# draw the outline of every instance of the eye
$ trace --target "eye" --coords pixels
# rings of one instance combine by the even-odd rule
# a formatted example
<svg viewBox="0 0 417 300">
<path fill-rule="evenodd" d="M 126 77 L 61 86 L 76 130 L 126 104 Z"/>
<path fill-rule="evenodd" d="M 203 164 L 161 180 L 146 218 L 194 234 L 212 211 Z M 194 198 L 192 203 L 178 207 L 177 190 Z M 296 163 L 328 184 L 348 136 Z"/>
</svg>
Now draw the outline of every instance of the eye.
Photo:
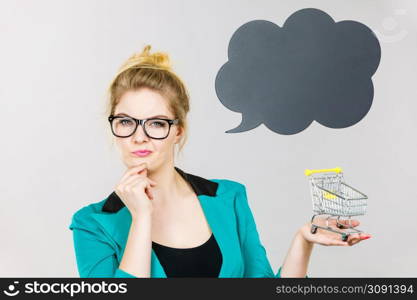
<svg viewBox="0 0 417 300">
<path fill-rule="evenodd" d="M 153 121 L 151 124 L 152 127 L 158 127 L 162 128 L 166 126 L 166 122 L 162 121 Z"/>
<path fill-rule="evenodd" d="M 118 123 L 122 125 L 123 126 L 131 126 L 133 123 L 133 121 L 129 119 L 121 119 L 117 121 L 119 122 Z"/>
</svg>

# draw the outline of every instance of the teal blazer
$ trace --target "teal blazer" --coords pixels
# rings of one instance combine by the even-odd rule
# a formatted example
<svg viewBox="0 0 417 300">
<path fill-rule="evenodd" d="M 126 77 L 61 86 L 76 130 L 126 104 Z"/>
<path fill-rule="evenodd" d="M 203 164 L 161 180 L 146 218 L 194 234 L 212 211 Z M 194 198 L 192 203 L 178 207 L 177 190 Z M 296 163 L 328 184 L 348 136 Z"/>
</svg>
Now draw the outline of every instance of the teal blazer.
<svg viewBox="0 0 417 300">
<path fill-rule="evenodd" d="M 204 213 L 221 251 L 222 257 L 222 264 L 219 277 L 224 278 L 240 278 L 251 277 L 280 278 L 281 266 L 276 274 L 274 273 L 268 260 L 265 249 L 261 243 L 252 212 L 248 204 L 246 189 L 243 184 L 228 179 L 207 179 L 187 173 L 176 167 L 175 169 L 191 186 L 197 195 Z M 73 233 L 74 247 L 78 270 L 81 278 L 93 277 L 118 278 L 137 278 L 130 274 L 118 268 L 123 255 L 128 236 L 131 223 L 131 213 L 114 191 L 106 199 L 81 208 L 73 214 L 69 228 Z M 151 278 L 166 278 L 166 274 L 155 253 L 152 248 L 151 259 Z"/>
</svg>

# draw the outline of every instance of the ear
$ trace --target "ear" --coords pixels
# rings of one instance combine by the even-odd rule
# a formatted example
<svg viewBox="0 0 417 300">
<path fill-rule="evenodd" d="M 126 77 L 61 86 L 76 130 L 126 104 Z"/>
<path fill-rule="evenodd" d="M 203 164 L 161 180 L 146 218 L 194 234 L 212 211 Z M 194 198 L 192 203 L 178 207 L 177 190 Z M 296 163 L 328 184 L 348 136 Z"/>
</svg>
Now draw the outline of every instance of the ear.
<svg viewBox="0 0 417 300">
<path fill-rule="evenodd" d="M 175 140 L 175 144 L 179 143 L 179 142 L 181 139 L 184 131 L 183 127 L 179 127 L 178 125 L 176 132 Z"/>
</svg>

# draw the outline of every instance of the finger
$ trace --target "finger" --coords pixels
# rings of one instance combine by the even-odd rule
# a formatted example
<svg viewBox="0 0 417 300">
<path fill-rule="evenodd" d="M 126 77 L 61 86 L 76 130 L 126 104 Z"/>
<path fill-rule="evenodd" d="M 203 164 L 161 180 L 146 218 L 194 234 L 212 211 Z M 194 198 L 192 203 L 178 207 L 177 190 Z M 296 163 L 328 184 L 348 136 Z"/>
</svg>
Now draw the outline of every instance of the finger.
<svg viewBox="0 0 417 300">
<path fill-rule="evenodd" d="M 146 168 L 142 169 L 142 170 L 137 173 L 140 174 L 146 177 L 147 177 L 147 168 Z"/>
<path fill-rule="evenodd" d="M 345 229 L 351 226 L 351 227 L 355 227 L 359 225 L 361 223 L 357 220 L 351 219 L 352 220 L 346 219 L 326 218 L 317 218 L 315 222 L 313 223 L 321 224 L 325 226 L 329 225 L 328 226 L 341 229 L 345 228 Z"/>
<path fill-rule="evenodd" d="M 350 236 L 347 242 L 348 242 L 349 245 L 352 246 L 360 242 L 362 240 L 358 237 L 352 237 Z"/>
<path fill-rule="evenodd" d="M 137 174 L 134 174 L 124 182 L 119 184 L 115 187 L 115 190 L 125 191 L 127 189 L 133 184 L 133 185 L 137 185 L 138 183 L 139 182 L 144 180 L 148 182 L 148 184 L 152 187 L 156 186 L 158 184 L 149 181 L 149 179 Z M 120 198 L 120 195 L 119 196 Z"/>
<path fill-rule="evenodd" d="M 370 238 L 371 236 L 372 235 L 368 234 L 360 232 L 361 233 L 357 233 L 351 234 L 348 241 L 350 245 L 353 245 L 358 243 L 362 241 Z"/>
<path fill-rule="evenodd" d="M 145 178 L 151 182 L 152 186 L 155 186 L 157 183 L 148 177 L 142 174 L 131 174 L 130 176 L 125 178 L 124 181 L 120 181 L 119 185 L 123 186 L 130 183 L 138 178 Z M 142 169 L 145 170 L 147 169 Z"/>
<path fill-rule="evenodd" d="M 133 168 L 128 169 L 125 173 L 121 178 L 119 181 L 119 184 L 121 184 L 125 183 L 129 181 L 131 177 L 138 177 L 135 175 L 139 175 L 139 174 L 138 173 L 146 167 L 142 164 L 137 166 L 136 166 Z M 144 175 L 140 175 L 141 176 L 143 176 Z"/>
<path fill-rule="evenodd" d="M 313 236 L 314 242 L 327 246 L 348 246 L 348 243 L 342 240 L 339 234 L 325 230 L 319 228 L 317 232 Z"/>
<path fill-rule="evenodd" d="M 146 186 L 145 191 L 147 195 L 150 200 L 154 200 L 154 198 L 151 188 L 147 187 Z"/>
<path fill-rule="evenodd" d="M 349 220 L 351 221 L 347 220 L 336 220 L 333 222 L 337 225 L 339 224 L 346 225 L 346 227 L 353 226 L 351 227 L 355 227 L 359 225 L 361 223 L 357 220 L 353 219 Z"/>
<path fill-rule="evenodd" d="M 150 178 L 148 176 L 148 170 L 149 169 L 145 168 L 139 172 L 139 174 L 144 176 L 145 177 L 151 182 L 155 184 L 156 184 L 156 182 Z"/>
<path fill-rule="evenodd" d="M 326 246 L 351 246 L 348 241 L 343 241 L 340 235 L 341 234 L 329 233 L 329 235 L 325 234 L 324 234 L 320 236 L 316 236 L 313 238 L 313 242 L 316 243 Z"/>
<path fill-rule="evenodd" d="M 350 244 L 354 243 L 355 241 L 359 241 L 360 239 L 357 234 L 349 234 L 347 242 Z"/>
<path fill-rule="evenodd" d="M 340 241 L 336 242 L 336 245 L 341 246 L 349 246 L 349 243 L 346 241 L 338 240 Z"/>
<path fill-rule="evenodd" d="M 328 225 L 325 219 L 323 222 L 323 226 L 325 227 L 329 226 L 330 228 L 339 232 L 344 232 L 348 233 L 350 232 L 349 225 L 346 225 L 346 220 L 339 220 L 339 221 L 335 219 L 329 219 Z"/>
<path fill-rule="evenodd" d="M 144 189 L 150 185 L 149 181 L 146 180 L 148 179 L 141 177 L 137 177 L 137 178 L 133 180 L 124 186 L 126 190 L 132 190 L 138 187 L 139 186 L 143 187 L 143 189 Z"/>
<path fill-rule="evenodd" d="M 360 240 L 362 240 L 370 238 L 371 236 L 370 234 L 362 232 L 358 232 L 356 233 L 352 233 L 349 235 L 353 237 L 351 238 L 356 238 Z"/>
<path fill-rule="evenodd" d="M 139 175 L 140 177 L 147 178 L 147 167 L 145 167 L 136 174 L 134 175 Z"/>
<path fill-rule="evenodd" d="M 361 242 L 362 241 L 358 239 L 356 240 L 352 240 L 354 241 L 350 242 L 350 246 L 352 246 Z"/>
<path fill-rule="evenodd" d="M 120 181 L 124 181 L 124 180 L 132 175 L 137 174 L 145 168 L 147 167 L 147 163 L 145 162 L 130 168 L 126 170 L 125 174 L 124 174 L 120 180 Z"/>
<path fill-rule="evenodd" d="M 361 239 L 359 240 L 365 240 L 371 238 L 371 235 L 366 233 L 361 233 L 359 238 Z"/>
<path fill-rule="evenodd" d="M 134 182 L 134 186 L 135 185 L 142 180 L 144 180 L 148 182 L 151 186 L 156 186 L 156 183 L 155 183 L 148 178 L 147 177 L 143 177 L 143 175 L 137 174 L 133 174 L 132 176 L 127 179 L 126 180 L 123 184 L 123 186 L 132 185 Z"/>
<path fill-rule="evenodd" d="M 141 182 L 145 182 L 144 189 L 145 194 L 147 195 L 150 200 L 153 200 L 154 198 L 153 194 L 151 190 L 151 187 L 152 183 L 151 183 L 145 178 L 138 178 L 137 180 L 130 183 L 129 185 L 130 189 L 133 189 L 133 187 L 138 186 L 136 185 L 143 183 Z"/>
<path fill-rule="evenodd" d="M 349 245 L 348 241 L 343 241 L 340 237 L 340 235 L 338 235 L 330 239 L 329 244 L 329 245 L 336 246 L 349 246 Z"/>
</svg>

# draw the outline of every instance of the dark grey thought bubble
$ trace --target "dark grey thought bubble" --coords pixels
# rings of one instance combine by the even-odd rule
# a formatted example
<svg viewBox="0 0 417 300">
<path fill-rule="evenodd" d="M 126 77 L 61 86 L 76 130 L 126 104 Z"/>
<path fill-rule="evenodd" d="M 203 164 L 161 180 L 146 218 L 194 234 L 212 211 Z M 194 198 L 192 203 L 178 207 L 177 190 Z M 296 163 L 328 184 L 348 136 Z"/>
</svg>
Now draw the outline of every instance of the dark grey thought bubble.
<svg viewBox="0 0 417 300">
<path fill-rule="evenodd" d="M 308 8 L 294 12 L 281 27 L 267 20 L 255 20 L 244 24 L 237 29 L 230 40 L 228 48 L 228 60 L 220 69 L 215 80 L 216 94 L 223 105 L 233 111 L 242 113 L 242 121 L 239 126 L 225 133 L 235 133 L 251 130 L 263 123 L 274 132 L 287 135 L 299 133 L 305 129 L 315 120 L 325 126 L 332 128 L 344 128 L 357 124 L 368 112 L 372 104 L 374 91 L 372 77 L 379 64 L 381 53 L 379 41 L 372 30 L 360 22 L 349 20 L 336 22 L 326 13 L 318 9 Z"/>
</svg>

